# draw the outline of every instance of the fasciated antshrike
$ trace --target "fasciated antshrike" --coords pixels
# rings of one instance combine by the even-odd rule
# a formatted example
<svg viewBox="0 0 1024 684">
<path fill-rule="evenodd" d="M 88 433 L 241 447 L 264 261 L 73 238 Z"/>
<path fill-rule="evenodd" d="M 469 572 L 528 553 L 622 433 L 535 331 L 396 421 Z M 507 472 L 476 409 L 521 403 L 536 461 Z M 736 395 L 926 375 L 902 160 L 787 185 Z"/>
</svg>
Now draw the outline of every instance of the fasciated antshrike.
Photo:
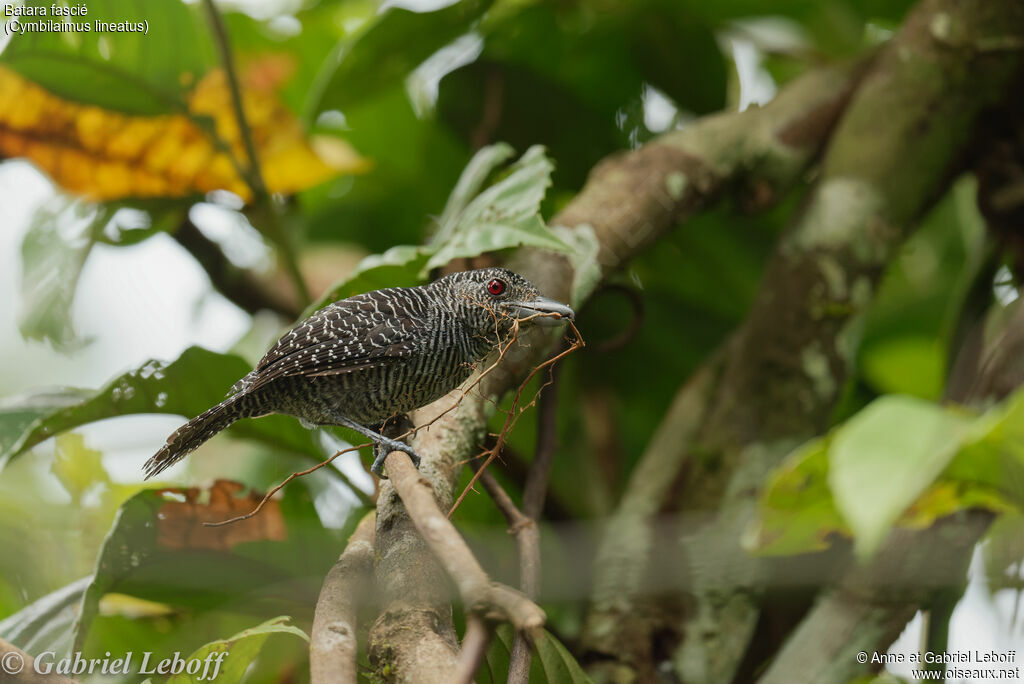
<svg viewBox="0 0 1024 684">
<path fill-rule="evenodd" d="M 411 447 L 381 433 L 385 424 L 446 394 L 466 379 L 478 363 L 511 333 L 514 321 L 554 322 L 574 318 L 571 308 L 542 296 L 528 280 L 506 269 L 488 268 L 450 274 L 426 286 L 377 290 L 332 303 L 310 316 L 281 338 L 250 373 L 233 385 L 228 398 L 180 427 L 144 466 L 147 478 L 160 473 L 237 420 L 279 413 L 295 416 L 306 425 L 339 425 L 355 430 L 375 442 L 372 471 L 381 476 L 384 459 L 391 450 L 402 450 L 418 465 L 420 459 Z"/>
</svg>

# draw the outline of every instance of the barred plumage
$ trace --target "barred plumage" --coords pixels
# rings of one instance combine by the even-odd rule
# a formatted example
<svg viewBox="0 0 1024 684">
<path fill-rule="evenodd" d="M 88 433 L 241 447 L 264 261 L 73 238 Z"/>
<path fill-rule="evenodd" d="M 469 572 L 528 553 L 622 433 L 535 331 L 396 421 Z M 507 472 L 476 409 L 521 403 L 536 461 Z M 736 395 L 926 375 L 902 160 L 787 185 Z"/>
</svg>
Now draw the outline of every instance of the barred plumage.
<svg viewBox="0 0 1024 684">
<path fill-rule="evenodd" d="M 514 321 L 542 313 L 557 315 L 532 319 L 545 322 L 574 316 L 570 308 L 540 296 L 536 288 L 522 276 L 499 267 L 451 274 L 423 287 L 382 289 L 335 302 L 313 314 L 282 337 L 249 374 L 232 386 L 227 399 L 179 428 L 144 466 L 148 478 L 162 471 L 237 420 L 277 413 L 289 414 L 310 425 L 344 425 L 372 439 L 376 445 L 373 471 L 380 475 L 384 456 L 393 449 L 405 450 L 418 464 L 418 457 L 410 447 L 380 434 L 382 425 L 434 400 L 459 385 L 510 330 Z"/>
</svg>

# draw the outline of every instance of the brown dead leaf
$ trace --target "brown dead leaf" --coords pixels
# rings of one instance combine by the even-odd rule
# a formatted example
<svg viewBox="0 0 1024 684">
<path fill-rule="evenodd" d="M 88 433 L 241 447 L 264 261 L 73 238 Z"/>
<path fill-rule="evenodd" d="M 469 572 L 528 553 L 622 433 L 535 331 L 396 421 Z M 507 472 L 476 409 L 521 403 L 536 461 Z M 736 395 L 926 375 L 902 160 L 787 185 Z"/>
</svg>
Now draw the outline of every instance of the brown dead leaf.
<svg viewBox="0 0 1024 684">
<path fill-rule="evenodd" d="M 30 159 L 65 189 L 94 200 L 111 200 L 132 197 L 181 197 L 219 189 L 228 190 L 248 201 L 253 195 L 228 156 L 211 142 L 210 136 L 195 123 L 195 119 L 208 119 L 220 140 L 229 147 L 234 158 L 244 165 L 247 158 L 233 110 L 226 75 L 222 70 L 213 70 L 199 81 L 187 100 L 188 115 L 133 116 L 61 99 L 6 68 L 0 66 L 0 156 Z M 358 173 L 368 169 L 368 163 L 343 141 L 335 140 L 348 154 L 319 155 L 309 143 L 299 123 L 266 85 L 273 81 L 264 71 L 254 84 L 243 88 L 243 105 L 269 192 L 289 195 L 341 173 Z"/>
<path fill-rule="evenodd" d="M 252 492 L 244 496 L 237 496 L 244 488 L 239 482 L 218 479 L 209 489 L 190 488 L 186 489 L 172 488 L 159 490 L 168 500 L 158 511 L 158 544 L 165 549 L 197 549 L 228 550 L 240 543 L 256 541 L 284 541 L 288 536 L 279 503 L 274 500 L 268 501 L 259 515 L 221 527 L 206 527 L 203 522 L 219 522 L 251 511 L 263 499 L 262 495 Z M 172 500 L 174 496 L 184 497 L 184 501 Z M 209 501 L 202 502 L 208 495 Z"/>
</svg>

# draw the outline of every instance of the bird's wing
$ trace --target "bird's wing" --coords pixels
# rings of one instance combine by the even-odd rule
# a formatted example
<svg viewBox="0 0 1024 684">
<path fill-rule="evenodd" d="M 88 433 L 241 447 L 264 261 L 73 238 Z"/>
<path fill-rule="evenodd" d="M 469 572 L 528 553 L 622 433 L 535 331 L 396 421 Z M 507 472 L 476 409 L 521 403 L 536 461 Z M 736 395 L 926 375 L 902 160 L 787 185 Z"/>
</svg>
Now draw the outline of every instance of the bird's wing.
<svg viewBox="0 0 1024 684">
<path fill-rule="evenodd" d="M 322 309 L 284 335 L 267 353 L 252 372 L 232 389 L 254 389 L 279 378 L 300 375 L 311 377 L 346 373 L 394 362 L 411 355 L 427 332 L 423 319 L 427 314 L 418 301 L 399 307 L 387 291 L 377 291 L 342 300 Z"/>
</svg>

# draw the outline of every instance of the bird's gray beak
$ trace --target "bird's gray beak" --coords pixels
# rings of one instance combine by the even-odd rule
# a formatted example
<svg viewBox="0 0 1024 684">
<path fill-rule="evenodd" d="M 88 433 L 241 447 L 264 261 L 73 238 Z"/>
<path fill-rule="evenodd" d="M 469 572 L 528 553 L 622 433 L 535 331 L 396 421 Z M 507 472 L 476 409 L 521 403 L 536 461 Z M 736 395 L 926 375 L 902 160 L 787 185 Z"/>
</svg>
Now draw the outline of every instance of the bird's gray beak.
<svg viewBox="0 0 1024 684">
<path fill-rule="evenodd" d="M 555 325 L 565 320 L 574 320 L 574 311 L 569 307 L 552 299 L 540 297 L 524 302 L 510 302 L 506 305 L 518 320 L 529 318 L 531 322 L 543 325 Z"/>
</svg>

